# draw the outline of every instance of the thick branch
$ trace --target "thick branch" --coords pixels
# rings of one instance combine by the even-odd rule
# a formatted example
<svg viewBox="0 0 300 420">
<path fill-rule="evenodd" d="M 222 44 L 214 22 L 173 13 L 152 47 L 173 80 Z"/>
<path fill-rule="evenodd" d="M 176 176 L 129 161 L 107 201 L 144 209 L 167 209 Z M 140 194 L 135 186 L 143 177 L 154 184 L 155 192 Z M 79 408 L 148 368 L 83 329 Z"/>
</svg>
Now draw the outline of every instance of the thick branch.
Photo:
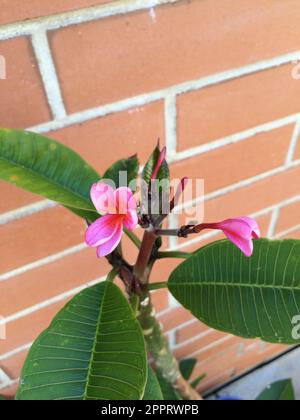
<svg viewBox="0 0 300 420">
<path fill-rule="evenodd" d="M 160 324 L 155 315 L 155 311 L 151 301 L 151 297 L 149 293 L 145 292 L 141 299 L 140 308 L 138 318 L 142 328 L 149 352 L 152 356 L 157 369 L 162 375 L 165 380 L 172 384 L 175 390 L 177 390 L 183 399 L 188 400 L 201 400 L 202 398 L 182 376 L 179 369 L 179 365 L 170 348 L 167 340 L 162 332 Z"/>
<path fill-rule="evenodd" d="M 157 238 L 157 237 L 153 232 L 145 231 L 143 239 L 138 257 L 136 264 L 134 268 L 134 276 L 140 281 L 141 285 L 146 285 L 148 282 L 148 272 L 147 268 L 152 254 L 153 247 Z"/>
<path fill-rule="evenodd" d="M 152 266 L 151 259 L 153 249 L 157 237 L 153 232 L 145 231 L 144 237 L 141 246 L 137 262 L 134 268 L 133 277 L 135 282 L 139 284 L 141 288 L 138 301 L 139 306 L 138 313 L 138 319 L 141 325 L 147 345 L 148 351 L 153 357 L 156 367 L 162 375 L 179 393 L 183 399 L 190 400 L 201 400 L 200 396 L 182 376 L 180 372 L 178 362 L 174 356 L 162 331 L 160 324 L 155 315 L 155 311 L 151 301 L 150 293 L 147 289 Z M 136 310 L 137 297 L 134 292 L 129 299 L 133 305 Z"/>
</svg>

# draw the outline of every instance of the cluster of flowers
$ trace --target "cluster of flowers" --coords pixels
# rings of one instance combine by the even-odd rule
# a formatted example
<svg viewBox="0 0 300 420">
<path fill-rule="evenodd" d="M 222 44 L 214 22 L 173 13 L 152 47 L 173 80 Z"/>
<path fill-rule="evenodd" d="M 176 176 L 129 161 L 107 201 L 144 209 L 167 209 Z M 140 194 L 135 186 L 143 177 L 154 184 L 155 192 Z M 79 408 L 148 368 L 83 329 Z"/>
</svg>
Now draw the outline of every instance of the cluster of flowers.
<svg viewBox="0 0 300 420">
<path fill-rule="evenodd" d="M 93 185 L 91 189 L 91 199 L 99 215 L 99 219 L 89 226 L 86 233 L 86 242 L 88 246 L 97 247 L 97 254 L 99 258 L 107 256 L 115 250 L 121 241 L 124 229 L 125 227 L 130 231 L 134 231 L 140 222 L 139 217 L 139 204 L 132 191 L 128 187 L 123 187 L 116 189 L 105 183 L 101 181 Z M 193 226 L 192 233 L 198 233 L 206 229 L 210 229 L 223 231 L 227 238 L 233 243 L 249 258 L 253 252 L 253 239 L 259 239 L 261 235 L 259 227 L 257 223 L 254 219 L 247 217 L 239 217 L 215 223 L 204 223 Z M 163 149 L 151 177 L 152 182 L 157 176 L 161 166 L 165 160 L 166 153 L 166 149 Z M 186 185 L 187 179 L 184 178 L 172 201 L 171 208 L 174 208 L 174 203 L 177 202 Z M 184 231 L 184 227 L 178 230 L 179 234 Z"/>
</svg>

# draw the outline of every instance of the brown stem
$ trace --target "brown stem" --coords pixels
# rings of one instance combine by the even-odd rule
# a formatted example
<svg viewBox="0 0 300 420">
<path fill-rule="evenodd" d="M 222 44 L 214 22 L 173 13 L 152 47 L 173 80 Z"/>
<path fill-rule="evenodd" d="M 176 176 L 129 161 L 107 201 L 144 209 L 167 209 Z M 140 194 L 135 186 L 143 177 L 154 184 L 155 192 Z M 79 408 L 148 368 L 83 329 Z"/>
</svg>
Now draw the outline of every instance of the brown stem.
<svg viewBox="0 0 300 420">
<path fill-rule="evenodd" d="M 148 282 L 149 273 L 147 269 L 152 253 L 153 247 L 157 238 L 157 237 L 154 233 L 149 231 L 145 231 L 143 239 L 138 257 L 136 264 L 134 268 L 134 276 L 140 281 L 141 285 L 146 285 Z"/>
</svg>

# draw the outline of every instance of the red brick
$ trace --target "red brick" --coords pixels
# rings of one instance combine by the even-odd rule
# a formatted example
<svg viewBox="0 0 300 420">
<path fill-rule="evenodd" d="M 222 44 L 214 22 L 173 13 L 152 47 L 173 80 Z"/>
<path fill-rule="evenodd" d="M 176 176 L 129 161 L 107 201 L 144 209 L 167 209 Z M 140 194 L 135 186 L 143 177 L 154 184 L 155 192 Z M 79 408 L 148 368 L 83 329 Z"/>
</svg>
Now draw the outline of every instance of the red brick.
<svg viewBox="0 0 300 420">
<path fill-rule="evenodd" d="M 299 160 L 300 158 L 300 141 L 298 138 L 298 142 L 297 144 L 295 153 L 294 160 Z"/>
<path fill-rule="evenodd" d="M 205 205 L 205 214 L 207 220 L 220 220 L 244 214 L 251 214 L 258 211 L 281 202 L 300 193 L 298 187 L 300 180 L 300 168 L 297 167 L 267 178 L 263 180 L 258 181 L 247 187 L 241 188 L 213 200 L 207 201 Z"/>
<path fill-rule="evenodd" d="M 258 359 L 260 352 L 257 347 L 248 349 L 244 346 L 239 344 L 235 344 L 232 346 L 228 343 L 227 348 L 223 351 L 219 353 L 215 353 L 214 356 L 208 359 L 203 359 L 198 363 L 197 367 L 198 371 L 205 372 L 210 375 L 214 375 L 219 373 L 218 369 L 219 365 L 223 367 L 221 368 L 225 371 L 231 368 L 235 369 L 235 366 L 239 364 L 241 359 L 246 358 L 250 353 L 252 356 L 253 352 Z"/>
<path fill-rule="evenodd" d="M 280 210 L 280 213 L 276 228 L 276 233 L 279 233 L 286 230 L 291 228 L 296 225 L 300 224 L 300 201 L 297 202 L 292 204 L 285 207 Z"/>
<path fill-rule="evenodd" d="M 172 166 L 172 176 L 178 179 L 188 176 L 194 184 L 197 179 L 203 179 L 205 184 L 205 192 L 208 193 L 240 181 L 271 170 L 284 164 L 294 128 L 294 125 L 288 126 L 255 136 L 241 142 L 224 147 L 218 149 L 183 161 Z M 193 112 L 189 115 L 193 116 Z"/>
<path fill-rule="evenodd" d="M 103 276 L 110 271 L 110 266 L 105 259 L 97 259 L 94 249 L 87 249 L 83 251 L 63 258 L 57 261 L 33 270 L 28 271 L 1 283 L 1 289 L 0 304 L 2 316 L 7 316 L 52 298 L 58 295 L 85 284 L 90 281 L 95 280 Z"/>
<path fill-rule="evenodd" d="M 102 174 L 112 164 L 116 161 L 133 155 L 138 153 L 141 163 L 144 164 L 156 146 L 158 137 L 164 144 L 164 123 L 163 104 L 159 102 L 139 108 L 109 115 L 105 117 L 97 119 L 46 134 L 47 137 L 55 139 L 76 151 Z M 0 205 L 0 214 L 31 203 L 35 201 L 41 200 L 41 197 L 31 194 L 5 183 L 0 182 L 1 196 L 5 196 L 5 200 L 1 200 Z"/>
<path fill-rule="evenodd" d="M 205 332 L 209 330 L 209 327 L 208 327 L 196 319 L 194 321 L 188 325 L 182 328 L 181 329 L 179 324 L 178 329 L 176 332 L 176 342 L 177 344 L 181 344 L 190 339 Z"/>
<path fill-rule="evenodd" d="M 171 273 L 183 260 L 179 259 L 161 259 L 163 260 L 158 260 L 155 265 L 151 274 L 151 282 L 162 282 L 167 281 Z"/>
<path fill-rule="evenodd" d="M 1 394 L 9 400 L 13 400 L 16 393 L 17 392 L 18 384 L 15 384 L 13 385 L 1 390 Z"/>
<path fill-rule="evenodd" d="M 273 69 L 253 74 L 249 76 L 235 79 L 229 82 L 213 86 L 209 88 L 193 92 L 180 96 L 178 100 L 178 141 L 180 150 L 192 147 L 236 133 L 298 112 L 300 104 L 300 83 L 292 78 L 290 64 Z"/>
<path fill-rule="evenodd" d="M 66 0 L 62 2 L 59 0 L 51 0 L 51 2 L 42 2 L 39 0 L 32 0 L 27 4 L 22 0 L 2 0 L 0 22 L 0 24 L 5 24 L 28 19 L 64 12 L 102 4 L 109 2 L 109 0 Z M 115 0 L 110 0 L 112 2 Z"/>
<path fill-rule="evenodd" d="M 41 197 L 27 192 L 9 183 L 0 180 L 0 190 L 2 198 L 0 202 L 0 214 L 8 212 L 29 204 L 34 202 L 44 200 Z"/>
<path fill-rule="evenodd" d="M 188 311 L 182 307 L 178 308 L 173 309 L 167 313 L 160 316 L 159 319 L 163 326 L 164 330 L 164 332 L 167 332 L 177 327 L 181 324 L 190 320 L 194 319 L 193 315 Z"/>
<path fill-rule="evenodd" d="M 25 344 L 27 344 L 33 341 L 37 338 L 39 334 L 47 328 L 51 322 L 53 318 L 58 312 L 70 299 L 60 302 L 28 315 L 8 324 L 7 327 L 7 340 L 0 340 L 0 355 L 11 351 Z"/>
<path fill-rule="evenodd" d="M 67 106 L 71 112 L 151 91 L 211 74 L 297 50 L 299 46 L 299 23 L 300 11 L 297 0 L 271 3 L 267 0 L 247 0 L 246 3 L 235 0 L 224 0 L 217 7 L 210 1 L 193 0 L 156 8 L 155 19 L 148 10 L 62 29 L 51 34 L 51 42 L 64 92 Z"/>
<path fill-rule="evenodd" d="M 138 153 L 142 164 L 146 161 L 156 146 L 159 137 L 164 142 L 164 122 L 163 105 L 160 101 L 152 104 L 100 118 L 81 124 L 72 126 L 58 131 L 49 133 L 48 136 L 57 140 L 76 151 L 102 174 L 108 167 L 116 161 L 133 155 Z"/>
<path fill-rule="evenodd" d="M 224 340 L 220 340 L 215 342 L 211 345 L 204 348 L 200 348 L 197 352 L 193 354 L 193 357 L 197 359 L 199 363 L 210 360 L 213 358 L 217 357 L 217 355 L 221 355 L 225 352 L 227 352 L 229 348 L 236 348 L 237 352 L 241 347 L 241 346 L 245 345 L 246 341 L 240 337 L 228 335 Z M 252 343 L 252 341 L 247 340 L 248 343 Z"/>
<path fill-rule="evenodd" d="M 208 384 L 214 376 L 220 375 L 220 365 L 223 371 L 232 371 L 232 377 L 237 376 L 248 371 L 252 367 L 267 361 L 271 358 L 283 352 L 288 347 L 280 345 L 271 345 L 262 351 L 259 343 L 255 346 L 250 346 L 242 351 L 236 346 L 229 348 L 221 354 L 217 354 L 213 359 L 199 363 L 194 373 L 195 376 L 204 372 L 208 375 L 199 388 L 202 390 L 208 390 Z"/>
<path fill-rule="evenodd" d="M 24 38 L 17 38 L 10 40 L 0 42 L 0 55 L 4 56 L 6 61 L 6 80 L 0 80 L 1 91 L 0 112 L 0 126 L 12 128 L 26 128 L 47 121 L 51 118 L 38 69 L 29 40 Z"/>
<path fill-rule="evenodd" d="M 176 348 L 174 352 L 175 356 L 179 359 L 188 358 L 200 349 L 213 345 L 213 343 L 218 341 L 228 336 L 228 334 L 213 330 L 204 333 L 198 338 L 196 338 L 186 344 L 183 344 Z"/>
<path fill-rule="evenodd" d="M 152 295 L 152 302 L 155 308 L 158 313 L 168 308 L 169 300 L 168 290 L 166 289 L 161 289 L 163 290 L 158 290 L 153 292 Z"/>
<path fill-rule="evenodd" d="M 15 380 L 19 378 L 20 373 L 25 361 L 28 354 L 29 350 L 27 350 L 16 354 L 8 359 L 5 360 L 0 362 L 0 368 L 4 370 L 4 371 L 11 379 Z"/>
<path fill-rule="evenodd" d="M 13 350 L 36 339 L 39 334 L 45 329 L 47 328 L 53 318 L 57 313 L 71 298 L 71 297 L 60 302 L 47 307 L 36 312 L 30 314 L 17 320 L 12 322 L 7 325 L 7 340 L 0 340 L 0 355 L 5 353 Z"/>
<path fill-rule="evenodd" d="M 2 256 L 0 264 L 0 272 L 2 273 L 62 251 L 66 248 L 82 243 L 84 239 L 85 225 L 81 219 L 59 206 L 47 210 L 22 219 L 16 220 L 1 227 L 1 237 L 0 252 Z"/>
<path fill-rule="evenodd" d="M 296 229 L 292 231 L 287 234 L 283 236 L 285 237 L 281 237 L 281 239 L 287 238 L 292 239 L 300 239 L 300 229 Z"/>
</svg>

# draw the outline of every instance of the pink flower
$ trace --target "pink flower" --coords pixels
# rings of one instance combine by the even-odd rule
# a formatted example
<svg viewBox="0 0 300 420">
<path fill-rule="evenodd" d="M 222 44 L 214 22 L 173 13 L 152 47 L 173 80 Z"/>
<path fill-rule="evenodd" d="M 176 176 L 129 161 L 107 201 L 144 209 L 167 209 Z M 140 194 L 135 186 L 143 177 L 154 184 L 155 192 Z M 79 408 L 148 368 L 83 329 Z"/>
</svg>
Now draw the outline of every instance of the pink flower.
<svg viewBox="0 0 300 420">
<path fill-rule="evenodd" d="M 197 226 L 198 233 L 204 229 L 213 229 L 222 230 L 229 240 L 233 243 L 249 258 L 253 253 L 253 239 L 259 239 L 261 236 L 260 229 L 257 223 L 254 219 L 247 217 L 240 217 L 242 218 L 230 219 L 226 220 L 222 222 L 216 223 L 204 224 Z"/>
<path fill-rule="evenodd" d="M 100 182 L 93 185 L 91 189 L 91 198 L 96 209 L 103 216 L 96 221 L 87 229 L 85 239 L 88 246 L 97 247 L 97 254 L 99 258 L 107 255 L 114 251 L 121 241 L 124 227 L 131 231 L 135 229 L 138 223 L 137 208 L 137 204 L 132 191 L 126 187 L 122 187 L 116 190 L 104 183 Z"/>
</svg>

